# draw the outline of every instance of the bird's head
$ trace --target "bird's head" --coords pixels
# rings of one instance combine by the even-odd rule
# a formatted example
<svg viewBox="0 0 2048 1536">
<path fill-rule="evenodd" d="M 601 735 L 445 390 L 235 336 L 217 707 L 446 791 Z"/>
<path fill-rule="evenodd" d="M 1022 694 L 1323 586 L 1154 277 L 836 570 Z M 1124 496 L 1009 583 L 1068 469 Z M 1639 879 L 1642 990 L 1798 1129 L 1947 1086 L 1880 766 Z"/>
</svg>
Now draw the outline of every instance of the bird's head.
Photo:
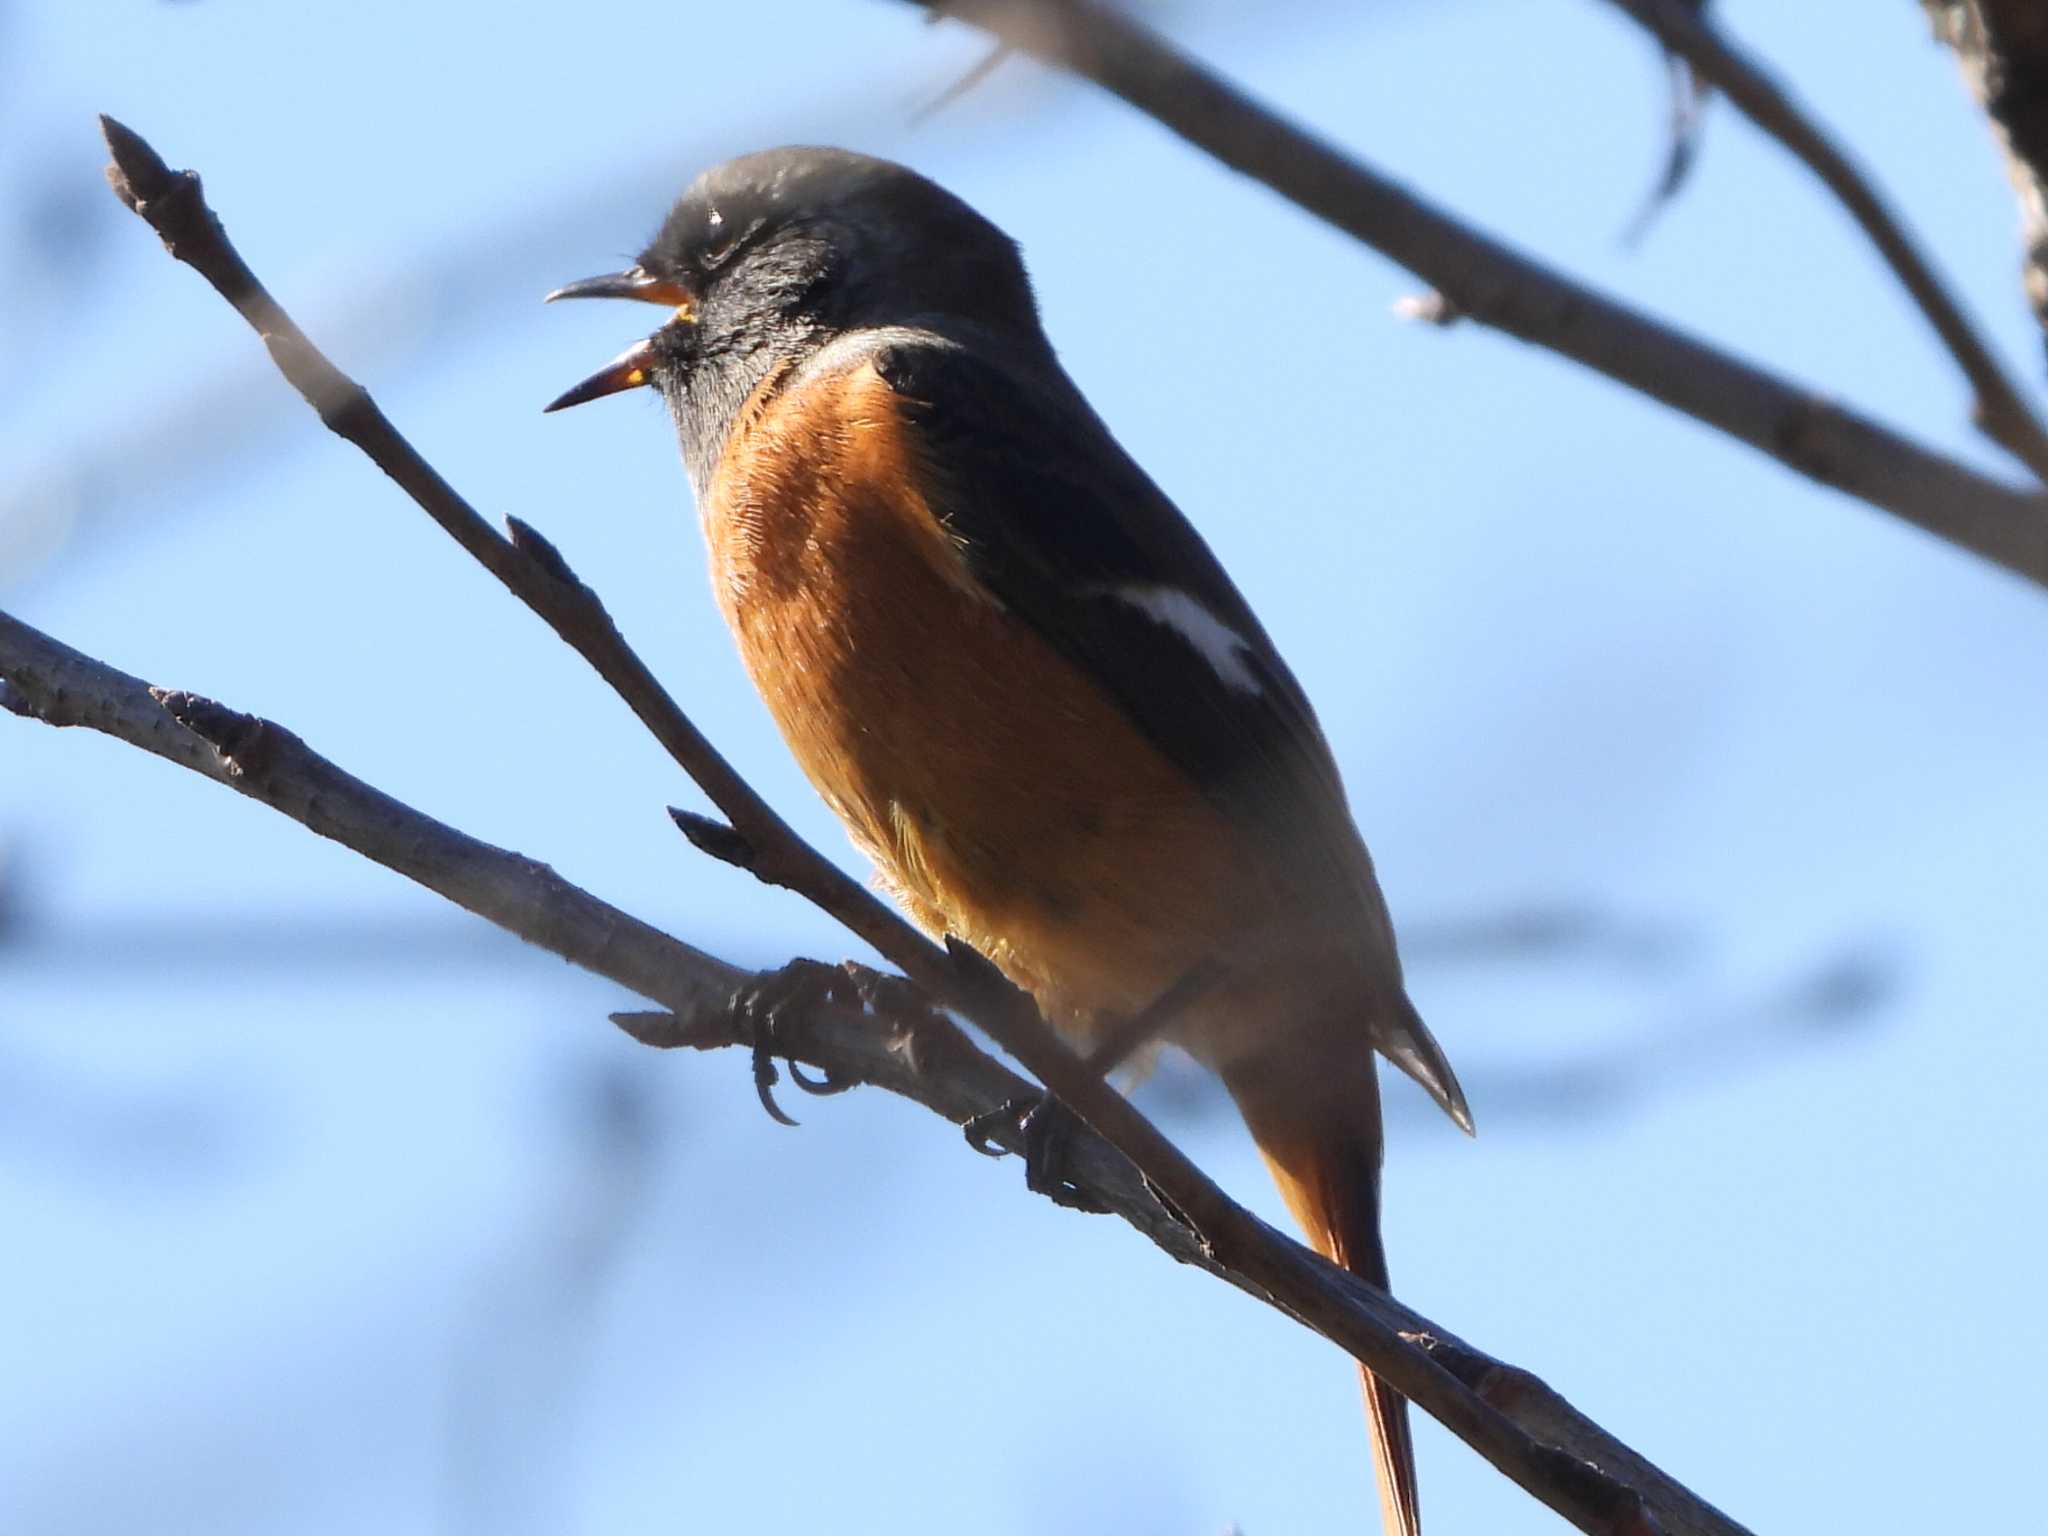
<svg viewBox="0 0 2048 1536">
<path fill-rule="evenodd" d="M 749 388 L 775 366 L 858 329 L 953 320 L 1035 337 L 1038 319 L 1028 280 L 1014 242 L 958 198 L 901 165 L 837 149 L 800 147 L 764 151 L 725 162 L 701 175 L 676 203 L 656 237 L 627 270 L 568 284 L 547 297 L 640 299 L 672 311 L 660 328 L 546 407 L 552 411 L 631 388 L 655 386 L 683 413 L 697 400 L 736 409 L 735 391 Z"/>
</svg>

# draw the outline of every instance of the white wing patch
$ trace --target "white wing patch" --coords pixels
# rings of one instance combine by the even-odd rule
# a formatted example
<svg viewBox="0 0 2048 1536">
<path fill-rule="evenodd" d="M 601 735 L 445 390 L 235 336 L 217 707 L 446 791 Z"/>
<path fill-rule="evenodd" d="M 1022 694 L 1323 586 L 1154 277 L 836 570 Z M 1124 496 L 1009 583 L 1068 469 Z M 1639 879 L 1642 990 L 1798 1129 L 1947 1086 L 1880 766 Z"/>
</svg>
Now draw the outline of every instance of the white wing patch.
<svg viewBox="0 0 2048 1536">
<path fill-rule="evenodd" d="M 1209 608 L 1185 589 L 1151 584 L 1133 584 L 1109 588 L 1109 594 L 1146 614 L 1152 620 L 1176 631 L 1209 663 L 1220 680 L 1233 689 L 1255 696 L 1263 691 L 1262 683 L 1245 659 L 1253 653 L 1252 643 L 1217 617 Z"/>
</svg>

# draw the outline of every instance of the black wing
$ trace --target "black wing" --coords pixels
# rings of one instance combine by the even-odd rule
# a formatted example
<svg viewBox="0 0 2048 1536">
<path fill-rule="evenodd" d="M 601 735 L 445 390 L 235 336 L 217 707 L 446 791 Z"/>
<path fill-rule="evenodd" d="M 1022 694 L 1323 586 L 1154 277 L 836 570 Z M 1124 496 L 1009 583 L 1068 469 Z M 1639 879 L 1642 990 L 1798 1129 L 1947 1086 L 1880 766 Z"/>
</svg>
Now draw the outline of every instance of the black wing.
<svg viewBox="0 0 2048 1536">
<path fill-rule="evenodd" d="M 1333 757 L 1300 686 L 1216 558 L 1171 501 L 1127 455 L 1049 356 L 1016 374 L 935 333 L 899 333 L 877 343 L 873 365 L 899 398 L 928 475 L 927 496 L 979 584 L 1115 698 L 1129 719 L 1229 817 L 1254 831 L 1314 893 L 1354 895 L 1390 965 L 1397 963 L 1390 919 L 1349 815 Z M 1445 1056 L 1402 991 L 1393 1014 L 1374 1020 L 1374 1043 L 1469 1132 L 1473 1128 L 1462 1090 Z"/>
<path fill-rule="evenodd" d="M 1353 832 L 1332 757 L 1301 688 L 1213 554 L 1177 509 L 1118 445 L 1054 363 L 1020 377 L 943 338 L 922 336 L 885 343 L 875 354 L 875 367 L 900 398 L 929 475 L 928 497 L 980 585 L 1110 693 L 1134 724 L 1229 817 L 1281 839 L 1279 846 L 1349 863 Z"/>
</svg>

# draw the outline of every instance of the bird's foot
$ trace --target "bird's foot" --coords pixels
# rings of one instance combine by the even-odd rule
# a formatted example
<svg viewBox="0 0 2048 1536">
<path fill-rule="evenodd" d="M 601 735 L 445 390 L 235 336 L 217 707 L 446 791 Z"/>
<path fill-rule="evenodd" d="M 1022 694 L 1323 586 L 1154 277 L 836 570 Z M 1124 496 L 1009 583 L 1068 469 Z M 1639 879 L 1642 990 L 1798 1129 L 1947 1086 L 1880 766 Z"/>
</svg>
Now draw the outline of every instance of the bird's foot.
<svg viewBox="0 0 2048 1536">
<path fill-rule="evenodd" d="M 908 987 L 909 983 L 848 961 L 837 966 L 800 957 L 738 989 L 731 1002 L 732 1013 L 751 1043 L 753 1080 L 764 1110 L 779 1123 L 793 1127 L 799 1123 L 780 1108 L 772 1092 L 778 1080 L 775 1058 L 780 1053 L 792 1081 L 804 1092 L 820 1096 L 841 1093 L 857 1085 L 858 1079 L 829 1072 L 813 1077 L 785 1052 L 777 1051 L 778 1035 L 787 1021 L 824 1002 L 864 1011 L 894 997 L 892 984 Z"/>
<path fill-rule="evenodd" d="M 970 1146 L 987 1156 L 1001 1158 L 1011 1150 L 995 1138 L 1006 1131 L 1024 1157 L 1027 1188 L 1066 1208 L 1105 1215 L 1110 1208 L 1071 1177 L 1072 1143 L 1082 1123 L 1069 1108 L 1047 1093 L 1015 1098 L 966 1122 L 962 1129 Z"/>
</svg>

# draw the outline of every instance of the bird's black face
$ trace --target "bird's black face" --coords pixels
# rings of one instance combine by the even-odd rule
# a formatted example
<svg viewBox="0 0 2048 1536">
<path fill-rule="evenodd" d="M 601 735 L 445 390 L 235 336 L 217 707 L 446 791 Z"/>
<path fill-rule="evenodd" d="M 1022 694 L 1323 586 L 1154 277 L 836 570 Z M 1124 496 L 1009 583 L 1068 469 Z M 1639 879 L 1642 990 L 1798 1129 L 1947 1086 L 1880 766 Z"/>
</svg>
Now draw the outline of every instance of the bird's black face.
<svg viewBox="0 0 2048 1536">
<path fill-rule="evenodd" d="M 724 425 L 765 376 L 847 331 L 946 318 L 1038 336 L 1035 302 L 1014 245 L 1000 230 L 943 189 L 899 165 L 839 150 L 796 147 L 744 156 L 707 171 L 685 193 L 634 267 L 567 285 L 547 297 L 629 297 L 665 306 L 673 313 L 653 334 L 547 406 L 550 411 L 644 385 L 659 388 L 678 415 L 686 443 L 722 440 Z"/>
</svg>

